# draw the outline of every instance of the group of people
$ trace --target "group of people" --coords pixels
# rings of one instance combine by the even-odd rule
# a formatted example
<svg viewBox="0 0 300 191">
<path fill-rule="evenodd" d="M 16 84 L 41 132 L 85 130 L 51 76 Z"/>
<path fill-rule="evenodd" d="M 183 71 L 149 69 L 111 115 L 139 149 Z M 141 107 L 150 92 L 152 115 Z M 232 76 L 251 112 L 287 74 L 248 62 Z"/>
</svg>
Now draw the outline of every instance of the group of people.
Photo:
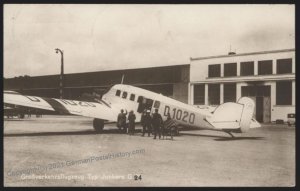
<svg viewBox="0 0 300 191">
<path fill-rule="evenodd" d="M 142 136 L 145 136 L 146 132 L 150 138 L 150 134 L 154 133 L 154 138 L 155 140 L 158 134 L 160 140 L 162 134 L 163 122 L 162 116 L 158 113 L 158 109 L 155 109 L 155 114 L 154 112 L 151 116 L 150 114 L 150 110 L 149 109 L 145 109 L 142 114 L 141 119 L 141 124 L 143 128 L 142 132 Z M 117 125 L 121 130 L 122 128 L 126 134 L 128 128 L 128 134 L 130 135 L 134 135 L 135 129 L 135 123 L 136 117 L 133 111 L 130 111 L 128 115 L 128 124 L 126 124 L 126 119 L 127 111 L 125 114 L 123 108 L 118 116 Z"/>
<path fill-rule="evenodd" d="M 124 130 L 124 132 L 130 134 L 128 135 L 133 135 L 135 130 L 135 123 L 136 117 L 133 111 L 130 111 L 128 117 L 128 121 L 129 121 L 128 125 L 126 122 L 127 118 L 126 116 L 127 114 L 127 110 L 125 114 L 123 109 L 121 109 L 121 113 L 119 113 L 117 121 L 117 127 Z M 128 129 L 128 133 L 127 131 Z"/>
</svg>

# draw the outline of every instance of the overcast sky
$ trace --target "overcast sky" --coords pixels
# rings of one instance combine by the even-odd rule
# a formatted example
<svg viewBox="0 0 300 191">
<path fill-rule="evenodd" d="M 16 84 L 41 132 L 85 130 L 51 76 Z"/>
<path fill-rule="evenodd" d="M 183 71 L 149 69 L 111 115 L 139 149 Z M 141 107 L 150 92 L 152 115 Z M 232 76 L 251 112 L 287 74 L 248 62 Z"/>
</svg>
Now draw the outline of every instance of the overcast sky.
<svg viewBox="0 0 300 191">
<path fill-rule="evenodd" d="M 238 53 L 295 48 L 295 5 L 35 5 L 12 5 L 4 5 L 4 77 L 12 77 L 22 75 L 28 75 L 33 76 L 55 74 L 60 73 L 60 55 L 55 53 L 55 48 L 64 49 L 65 73 L 71 73 L 144 67 L 186 64 L 190 62 L 189 58 L 227 54 L 230 46 Z"/>
</svg>

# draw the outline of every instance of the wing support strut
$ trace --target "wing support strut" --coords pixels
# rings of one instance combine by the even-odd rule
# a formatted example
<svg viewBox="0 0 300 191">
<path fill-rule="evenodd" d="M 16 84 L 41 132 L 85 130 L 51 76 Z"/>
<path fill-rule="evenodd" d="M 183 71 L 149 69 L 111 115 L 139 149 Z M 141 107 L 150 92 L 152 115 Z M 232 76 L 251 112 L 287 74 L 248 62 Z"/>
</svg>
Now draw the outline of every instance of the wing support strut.
<svg viewBox="0 0 300 191">
<path fill-rule="evenodd" d="M 229 134 L 231 137 L 231 138 L 235 138 L 235 136 L 229 131 L 224 131 L 224 132 Z"/>
</svg>

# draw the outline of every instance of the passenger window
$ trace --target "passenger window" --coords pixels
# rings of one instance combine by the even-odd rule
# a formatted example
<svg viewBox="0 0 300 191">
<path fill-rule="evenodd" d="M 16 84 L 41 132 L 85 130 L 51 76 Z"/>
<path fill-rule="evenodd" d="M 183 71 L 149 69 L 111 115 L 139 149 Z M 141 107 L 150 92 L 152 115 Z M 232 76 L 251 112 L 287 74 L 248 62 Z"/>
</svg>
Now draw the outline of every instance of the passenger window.
<svg viewBox="0 0 300 191">
<path fill-rule="evenodd" d="M 130 99 L 132 101 L 136 100 L 135 99 L 135 94 L 131 94 Z"/>
<path fill-rule="evenodd" d="M 115 95 L 118 96 L 120 96 L 121 92 L 120 90 L 117 90 Z"/>
<path fill-rule="evenodd" d="M 123 92 L 122 98 L 126 99 L 127 97 L 127 92 Z"/>
<path fill-rule="evenodd" d="M 153 107 L 158 109 L 160 106 L 160 102 L 159 101 L 155 101 L 154 104 L 154 106 Z"/>
</svg>

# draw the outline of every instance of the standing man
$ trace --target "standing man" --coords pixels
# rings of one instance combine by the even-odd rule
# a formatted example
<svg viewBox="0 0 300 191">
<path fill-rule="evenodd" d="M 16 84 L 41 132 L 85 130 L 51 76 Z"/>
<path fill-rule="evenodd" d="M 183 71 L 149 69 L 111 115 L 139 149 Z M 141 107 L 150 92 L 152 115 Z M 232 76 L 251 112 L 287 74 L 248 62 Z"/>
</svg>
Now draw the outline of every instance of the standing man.
<svg viewBox="0 0 300 191">
<path fill-rule="evenodd" d="M 147 110 L 143 120 L 143 132 L 142 136 L 144 136 L 146 131 L 148 132 L 148 137 L 150 137 L 151 129 L 152 131 L 151 125 L 152 119 L 150 115 L 150 110 Z"/>
<path fill-rule="evenodd" d="M 145 108 L 141 116 L 141 123 L 143 130 L 143 135 L 142 135 L 143 137 L 146 127 L 145 121 L 146 111 L 147 111 Z"/>
<path fill-rule="evenodd" d="M 134 110 L 131 110 L 128 116 L 129 126 L 129 133 L 130 135 L 134 135 L 135 127 L 135 121 L 136 117 L 133 111 Z"/>
<path fill-rule="evenodd" d="M 154 130 L 154 138 L 155 140 L 158 132 L 159 135 L 159 139 L 161 139 L 161 132 L 160 128 L 162 124 L 162 116 L 158 113 L 158 109 L 155 109 L 155 113 L 153 115 L 152 119 L 152 123 Z"/>
<path fill-rule="evenodd" d="M 125 114 L 124 111 L 125 110 L 121 109 L 121 113 L 119 113 L 117 121 L 117 127 L 121 129 L 123 128 L 123 129 L 126 134 L 126 119 L 127 111 Z"/>
<path fill-rule="evenodd" d="M 28 112 L 28 118 L 32 117 L 31 116 L 31 109 L 29 107 Z"/>
</svg>

